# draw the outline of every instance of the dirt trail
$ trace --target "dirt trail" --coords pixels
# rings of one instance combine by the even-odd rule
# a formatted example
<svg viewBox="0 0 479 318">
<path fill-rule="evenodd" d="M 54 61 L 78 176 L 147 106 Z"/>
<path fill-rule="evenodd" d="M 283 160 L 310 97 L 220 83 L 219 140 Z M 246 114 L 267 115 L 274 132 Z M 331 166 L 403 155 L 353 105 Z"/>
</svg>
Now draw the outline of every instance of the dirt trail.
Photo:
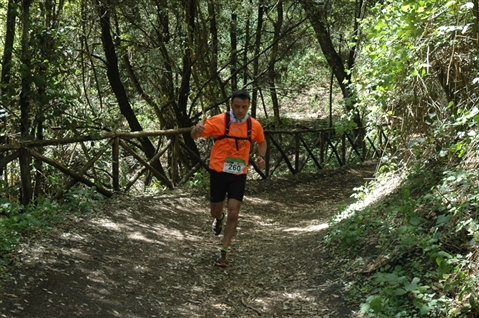
<svg viewBox="0 0 479 318">
<path fill-rule="evenodd" d="M 21 247 L 11 281 L 4 282 L 0 298 L 0 317 L 181 317 L 348 317 L 353 313 L 342 300 L 343 284 L 329 273 L 327 255 L 321 240 L 327 231 L 327 221 L 336 211 L 339 204 L 353 201 L 350 197 L 354 188 L 364 184 L 374 173 L 375 165 L 366 165 L 261 181 L 249 181 L 245 201 L 241 212 L 238 231 L 233 241 L 229 255 L 230 267 L 223 269 L 213 265 L 222 239 L 211 234 L 207 195 L 205 190 L 175 190 L 165 194 L 142 197 L 120 196 L 107 200 L 97 207 L 94 214 L 71 216 L 55 230 Z"/>
</svg>

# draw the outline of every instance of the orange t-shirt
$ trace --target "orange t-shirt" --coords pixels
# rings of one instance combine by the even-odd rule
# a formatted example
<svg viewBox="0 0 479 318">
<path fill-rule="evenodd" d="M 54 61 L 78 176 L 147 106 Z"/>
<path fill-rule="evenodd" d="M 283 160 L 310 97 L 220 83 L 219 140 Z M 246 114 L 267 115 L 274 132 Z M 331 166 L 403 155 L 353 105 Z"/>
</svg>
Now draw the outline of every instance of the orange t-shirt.
<svg viewBox="0 0 479 318">
<path fill-rule="evenodd" d="M 210 169 L 220 172 L 226 172 L 236 174 L 246 174 L 249 160 L 251 142 L 247 140 L 238 140 L 231 138 L 223 138 L 214 143 L 210 156 Z M 205 127 L 202 137 L 207 137 L 212 136 L 218 138 L 224 135 L 226 130 L 226 114 L 224 113 L 212 117 L 206 120 Z M 246 121 L 240 124 L 231 122 L 229 129 L 229 136 L 243 137 L 244 138 L 248 136 L 248 123 Z M 264 140 L 264 132 L 260 123 L 255 119 L 251 117 L 251 140 L 261 144 Z"/>
</svg>

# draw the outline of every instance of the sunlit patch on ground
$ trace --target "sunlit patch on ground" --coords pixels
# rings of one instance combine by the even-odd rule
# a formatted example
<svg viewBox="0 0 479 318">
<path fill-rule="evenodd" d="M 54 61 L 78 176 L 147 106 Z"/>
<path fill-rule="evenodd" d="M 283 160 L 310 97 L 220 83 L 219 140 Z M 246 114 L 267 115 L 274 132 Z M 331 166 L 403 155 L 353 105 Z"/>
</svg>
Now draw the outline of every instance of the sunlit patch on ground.
<svg viewBox="0 0 479 318">
<path fill-rule="evenodd" d="M 282 230 L 285 232 L 315 232 L 323 230 L 328 228 L 329 227 L 328 224 L 324 223 L 316 225 L 311 225 L 304 227 L 297 227 L 289 228 Z"/>
<path fill-rule="evenodd" d="M 354 187 L 364 184 L 363 176 L 370 176 L 370 169 L 356 170 L 349 175 L 347 170 L 329 171 L 315 175 L 293 176 L 276 180 L 248 182 L 249 190 L 240 214 L 239 227 L 229 252 L 230 267 L 224 269 L 213 266 L 223 237 L 212 235 L 207 190 L 189 192 L 179 190 L 145 197 L 117 196 L 96 207 L 97 213 L 68 219 L 54 232 L 23 245 L 19 253 L 18 270 L 10 284 L 6 284 L 0 305 L 0 313 L 7 313 L 6 317 L 36 317 L 43 313 L 49 317 L 241 317 L 346 317 L 351 311 L 341 300 L 342 284 L 335 281 L 328 268 L 328 256 L 321 240 L 328 229 L 328 221 L 337 209 L 337 205 L 349 201 Z M 343 179 L 349 179 L 346 187 Z"/>
</svg>

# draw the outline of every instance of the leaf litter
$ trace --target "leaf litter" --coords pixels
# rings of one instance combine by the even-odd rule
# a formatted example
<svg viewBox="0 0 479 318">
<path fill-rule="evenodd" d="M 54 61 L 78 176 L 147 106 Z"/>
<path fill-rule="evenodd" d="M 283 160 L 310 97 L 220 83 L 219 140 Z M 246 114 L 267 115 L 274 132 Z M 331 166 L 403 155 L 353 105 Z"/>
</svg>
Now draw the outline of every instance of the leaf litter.
<svg viewBox="0 0 479 318">
<path fill-rule="evenodd" d="M 375 164 L 369 164 L 264 180 L 249 180 L 236 234 L 231 246 L 229 256 L 230 266 L 225 269 L 214 266 L 214 261 L 221 246 L 222 235 L 216 237 L 210 231 L 208 189 L 177 189 L 163 194 L 143 196 L 119 195 L 98 203 L 94 213 L 86 215 L 70 215 L 52 231 L 24 242 L 18 251 L 8 275 L 3 275 L 0 305 L 0 317 L 227 317 L 319 317 L 326 318 L 351 316 L 353 311 L 344 300 L 345 284 L 334 272 L 327 260 L 332 258 L 323 242 L 329 220 L 337 211 L 338 205 L 353 202 L 351 196 L 354 188 L 364 184 L 374 174 Z"/>
</svg>

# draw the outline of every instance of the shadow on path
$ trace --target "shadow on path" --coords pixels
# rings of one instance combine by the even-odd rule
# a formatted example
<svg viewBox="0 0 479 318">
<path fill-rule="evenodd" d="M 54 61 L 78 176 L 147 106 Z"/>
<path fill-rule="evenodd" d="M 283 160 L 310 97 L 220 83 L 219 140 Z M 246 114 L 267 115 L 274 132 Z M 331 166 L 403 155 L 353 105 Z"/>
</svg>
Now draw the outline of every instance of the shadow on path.
<svg viewBox="0 0 479 318">
<path fill-rule="evenodd" d="M 264 181 L 249 181 L 245 200 L 240 217 L 239 227 L 230 252 L 230 267 L 224 269 L 213 266 L 222 237 L 215 237 L 210 231 L 209 205 L 206 190 L 177 190 L 164 194 L 145 197 L 119 196 L 103 201 L 94 214 L 71 216 L 51 233 L 24 244 L 18 254 L 18 261 L 14 266 L 12 279 L 4 283 L 0 306 L 0 317 L 256 317 L 347 317 L 353 313 L 342 301 L 342 283 L 336 281 L 327 266 L 328 256 L 322 243 L 329 218 L 336 213 L 338 204 L 354 202 L 350 197 L 354 188 L 365 184 L 374 172 L 375 165 L 330 170 Z"/>
</svg>

